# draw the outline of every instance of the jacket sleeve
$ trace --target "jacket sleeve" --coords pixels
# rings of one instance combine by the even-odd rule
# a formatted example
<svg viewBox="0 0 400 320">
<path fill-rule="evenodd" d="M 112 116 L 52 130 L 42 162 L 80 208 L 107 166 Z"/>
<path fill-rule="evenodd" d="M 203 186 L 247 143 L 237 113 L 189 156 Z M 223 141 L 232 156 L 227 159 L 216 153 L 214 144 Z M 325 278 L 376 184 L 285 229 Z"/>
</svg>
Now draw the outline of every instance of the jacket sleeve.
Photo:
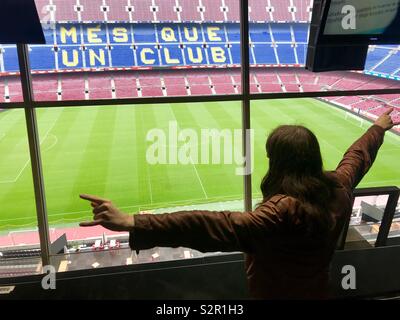
<svg viewBox="0 0 400 320">
<path fill-rule="evenodd" d="M 261 241 L 277 230 L 280 227 L 282 220 L 280 207 L 277 202 L 270 201 L 258 207 L 255 211 L 249 213 L 231 212 L 189 211 L 185 211 L 168 214 L 147 214 L 135 216 L 135 225 L 130 235 L 130 247 L 134 250 L 140 250 L 149 249 L 157 246 L 162 247 L 185 247 L 194 249 L 203 252 L 214 252 L 218 251 L 227 252 L 241 251 L 251 253 L 254 249 L 256 245 L 260 246 Z"/>
<path fill-rule="evenodd" d="M 385 130 L 379 126 L 375 125 L 369 128 L 365 134 L 359 139 L 348 149 L 336 170 L 337 175 L 340 181 L 345 188 L 352 191 L 359 183 L 371 167 L 384 140 Z"/>
</svg>

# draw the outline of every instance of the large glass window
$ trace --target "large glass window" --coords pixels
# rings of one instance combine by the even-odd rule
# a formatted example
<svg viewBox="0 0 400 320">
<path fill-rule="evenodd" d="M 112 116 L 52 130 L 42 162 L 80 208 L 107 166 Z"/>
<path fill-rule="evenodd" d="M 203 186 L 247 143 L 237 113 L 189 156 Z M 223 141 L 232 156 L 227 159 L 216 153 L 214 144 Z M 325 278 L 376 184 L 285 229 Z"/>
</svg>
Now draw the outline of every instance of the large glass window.
<svg viewBox="0 0 400 320">
<path fill-rule="evenodd" d="M 19 74 L 19 67 L 18 60 L 17 49 L 15 45 L 4 45 L 0 44 L 0 105 L 12 102 L 20 102 L 23 100 L 21 84 Z"/>
<path fill-rule="evenodd" d="M 230 0 L 225 6 L 222 1 L 181 1 L 178 6 L 175 1 L 163 0 L 155 4 L 151 1 L 82 1 L 77 6 L 75 2 L 36 0 L 46 39 L 46 45 L 30 46 L 31 69 L 34 76 L 35 99 L 39 101 L 84 100 L 178 96 L 217 95 L 236 94 L 240 93 L 240 30 L 238 20 L 231 24 L 229 19 L 236 19 L 239 11 L 239 0 Z"/>
<path fill-rule="evenodd" d="M 284 0 L 249 0 L 250 42 L 251 92 L 255 94 L 262 93 L 278 93 L 338 91 L 381 89 L 400 88 L 400 59 L 400 47 L 396 45 L 385 45 L 373 46 L 369 48 L 366 66 L 364 72 L 341 72 L 311 73 L 304 69 L 306 62 L 313 0 L 298 0 L 294 1 Z"/>
<path fill-rule="evenodd" d="M 308 99 L 285 99 L 252 101 L 251 112 L 251 120 L 255 138 L 255 168 L 253 177 L 254 199 L 260 200 L 259 185 L 268 168 L 268 162 L 265 149 L 266 140 L 270 132 L 279 125 L 288 124 L 304 125 L 312 130 L 318 137 L 326 170 L 334 170 L 350 145 L 358 139 L 372 124 L 369 119 L 359 117 L 356 113 L 352 112 L 320 99 L 306 98 Z M 394 165 L 398 156 L 398 150 L 399 136 L 389 131 L 385 138 L 385 142 L 380 151 L 372 169 L 362 181 L 358 187 L 400 186 L 400 172 L 398 167 Z M 358 99 L 358 97 L 349 97 L 353 99 Z"/>
<path fill-rule="evenodd" d="M 243 162 L 241 158 L 242 146 L 240 104 L 233 102 L 212 102 L 208 103 L 154 105 L 136 106 L 117 106 L 82 108 L 48 108 L 38 110 L 38 119 L 41 139 L 48 142 L 46 148 L 42 148 L 42 153 L 49 219 L 52 241 L 65 233 L 72 247 L 77 243 L 90 243 L 89 251 L 98 239 L 103 239 L 103 234 L 112 238 L 118 239 L 126 244 L 127 238 L 99 227 L 91 228 L 79 228 L 78 222 L 92 218 L 91 210 L 87 203 L 78 198 L 80 193 L 93 194 L 113 200 L 115 204 L 127 213 L 151 212 L 155 214 L 180 210 L 200 209 L 229 210 L 243 210 L 243 191 L 241 169 Z"/>
<path fill-rule="evenodd" d="M 37 229 L 37 223 L 36 212 L 32 181 L 32 177 L 28 147 L 25 119 L 23 110 L 17 109 L 6 110 L 0 111 L 0 201 L 1 205 L 0 216 L 0 277 L 5 277 L 22 275 L 35 273 L 39 271 L 38 264 L 40 260 L 39 237 Z M 6 258 L 11 258 L 16 262 L 12 264 L 7 263 Z M 28 261 L 21 259 L 31 257 L 32 259 Z M 44 147 L 48 141 L 42 141 Z M 14 252 L 16 248 L 20 252 Z"/>
<path fill-rule="evenodd" d="M 250 86 L 252 96 L 242 95 L 240 24 L 240 0 L 35 0 L 45 34 L 46 45 L 29 45 L 30 69 L 34 99 L 45 107 L 36 109 L 47 205 L 50 241 L 59 244 L 66 240 L 64 249 L 52 247 L 52 261 L 58 271 L 195 257 L 201 254 L 184 248 L 175 249 L 155 248 L 137 256 L 128 249 L 127 235 L 107 231 L 102 227 L 78 228 L 78 222 L 92 218 L 90 206 L 79 198 L 80 193 L 94 194 L 110 199 L 126 213 L 159 213 L 195 209 L 241 211 L 253 201 L 253 205 L 261 200 L 260 183 L 268 168 L 265 145 L 268 134 L 280 124 L 302 124 L 314 131 L 319 138 L 326 170 L 334 170 L 347 148 L 389 107 L 394 107 L 393 119 L 400 120 L 400 94 L 369 94 L 357 97 L 357 90 L 400 89 L 399 46 L 371 46 L 364 72 L 339 72 L 311 73 L 304 68 L 312 9 L 312 0 L 249 0 Z M 8 103 L 23 102 L 16 45 L 0 45 L 0 229 L 0 277 L 41 272 L 38 245 L 39 241 L 24 112 L 20 110 L 4 110 Z M 388 133 L 375 165 L 361 183 L 359 187 L 400 186 L 400 173 L 397 164 L 399 127 Z M 242 120 L 249 116 L 241 104 L 263 93 L 278 93 L 279 100 L 251 100 L 251 147 L 254 170 L 243 170 Z M 373 221 L 359 213 L 366 208 L 382 209 L 382 199 L 369 198 L 355 204 L 352 223 L 360 235 L 378 229 L 380 221 Z M 337 97 L 284 99 L 287 93 L 302 93 L 336 91 Z M 118 99 L 157 97 L 170 102 L 161 105 L 152 99 L 152 104 L 119 105 Z M 252 194 L 244 195 L 243 173 L 252 172 Z M 13 269 L 20 254 L 20 248 L 27 259 L 18 270 Z M 61 107 L 63 101 L 76 101 L 71 105 L 96 104 L 88 107 Z M 340 91 L 355 91 L 352 97 L 340 97 Z M 237 102 L 214 102 L 226 95 Z M 399 218 L 396 214 L 391 235 L 395 234 Z M 193 101 L 175 97 L 193 97 Z M 374 243 L 374 235 L 366 241 Z"/>
</svg>

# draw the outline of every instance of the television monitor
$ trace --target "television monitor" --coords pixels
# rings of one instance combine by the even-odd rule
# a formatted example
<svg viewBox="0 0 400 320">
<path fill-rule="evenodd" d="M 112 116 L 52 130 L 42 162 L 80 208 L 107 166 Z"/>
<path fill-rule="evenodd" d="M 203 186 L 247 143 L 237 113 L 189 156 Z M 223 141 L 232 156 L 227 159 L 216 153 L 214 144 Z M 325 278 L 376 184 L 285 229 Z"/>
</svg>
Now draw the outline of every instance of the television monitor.
<svg viewBox="0 0 400 320">
<path fill-rule="evenodd" d="M 321 18 L 319 40 L 321 44 L 347 44 L 351 45 L 374 44 L 395 44 L 400 43 L 400 0 L 325 0 Z"/>
</svg>

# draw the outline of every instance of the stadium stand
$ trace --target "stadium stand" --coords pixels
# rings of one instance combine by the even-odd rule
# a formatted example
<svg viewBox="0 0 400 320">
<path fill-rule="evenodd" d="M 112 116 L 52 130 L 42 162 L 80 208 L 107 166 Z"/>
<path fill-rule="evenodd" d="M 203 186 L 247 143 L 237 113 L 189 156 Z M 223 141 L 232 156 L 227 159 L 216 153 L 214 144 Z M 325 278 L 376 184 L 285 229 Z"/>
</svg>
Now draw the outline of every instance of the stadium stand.
<svg viewBox="0 0 400 320">
<path fill-rule="evenodd" d="M 158 21 L 167 21 L 178 22 L 180 21 L 179 16 L 180 13 L 175 0 L 163 0 L 161 5 L 157 7 L 157 17 Z"/>
<path fill-rule="evenodd" d="M 236 0 L 224 0 L 226 13 L 226 20 L 232 22 L 239 22 L 240 20 L 239 6 L 239 2 Z M 252 1 L 251 0 L 248 2 L 250 3 Z"/>
<path fill-rule="evenodd" d="M 241 93 L 240 54 L 239 0 L 35 0 L 43 23 L 54 22 L 56 29 L 46 28 L 47 46 L 31 46 L 30 58 L 33 71 L 33 90 L 36 101 L 86 100 L 116 99 L 150 97 L 204 95 L 232 95 Z M 317 92 L 335 90 L 360 90 L 400 87 L 400 46 L 371 46 L 365 73 L 336 72 L 313 74 L 303 69 L 306 56 L 312 0 L 249 0 L 251 76 L 250 85 L 252 93 Z M 335 97 L 321 99 L 327 102 L 370 119 L 375 119 L 391 106 L 396 107 L 393 117 L 395 121 L 400 121 L 400 95 L 386 95 L 380 96 Z M 23 102 L 15 47 L 0 46 L 0 103 Z M 21 244 L 38 245 L 38 232 L 27 232 L 11 232 L 0 236 L 0 247 L 11 247 Z M 98 237 L 103 231 L 96 228 L 90 229 L 65 228 L 49 230 L 52 242 L 65 232 L 69 240 L 79 240 Z M 0 261 L 0 278 L 36 273 L 37 265 L 29 262 L 11 270 L 7 264 Z M 38 250 L 20 250 L 6 252 L 6 258 L 39 258 Z M 173 28 L 173 41 L 163 40 L 163 27 Z M 194 28 L 198 31 L 198 39 L 192 43 L 186 39 L 185 28 L 189 29 L 189 37 L 195 37 Z M 91 43 L 88 39 L 88 28 L 102 29 L 93 36 Z M 66 28 L 65 43 L 59 28 Z M 226 60 L 221 62 L 218 58 L 223 50 Z M 73 27 L 77 32 L 74 40 Z M 220 53 L 212 53 L 213 48 Z"/>
<path fill-rule="evenodd" d="M 32 82 L 33 86 L 33 90 L 35 93 L 35 98 L 40 101 L 51 101 L 58 100 L 58 81 L 57 77 L 48 77 L 40 75 L 35 75 Z"/>
<path fill-rule="evenodd" d="M 249 3 L 249 17 L 250 21 L 269 22 L 273 20 L 272 15 L 272 11 L 269 10 L 268 0 L 250 0 Z"/>
<path fill-rule="evenodd" d="M 60 86 L 61 100 L 78 100 L 87 98 L 85 84 L 85 79 L 79 74 L 68 74 L 64 75 L 60 75 L 59 80 Z"/>
<path fill-rule="evenodd" d="M 200 5 L 198 0 L 179 0 L 179 4 L 180 4 L 182 10 L 181 15 L 181 21 L 187 21 L 185 22 L 196 21 L 204 21 L 204 20 L 199 9 Z"/>
<path fill-rule="evenodd" d="M 293 9 L 290 4 L 290 0 L 270 0 L 272 8 L 273 8 L 273 15 L 274 21 L 283 22 L 295 21 L 295 17 Z"/>
<path fill-rule="evenodd" d="M 224 22 L 226 21 L 226 17 L 224 14 L 222 1 L 220 0 L 202 0 L 202 4 L 204 8 L 204 15 L 203 20 L 206 21 Z"/>
<path fill-rule="evenodd" d="M 42 23 L 56 22 L 57 39 L 53 39 L 54 29 L 45 28 L 47 45 L 42 47 L 31 46 L 31 62 L 34 75 L 33 82 L 35 97 L 38 101 L 99 99 L 220 94 L 234 94 L 240 92 L 240 74 L 236 67 L 240 65 L 239 1 L 234 0 L 36 0 Z M 251 54 L 252 71 L 251 88 L 253 93 L 298 92 L 336 90 L 358 90 L 392 88 L 399 84 L 392 79 L 400 80 L 400 46 L 374 46 L 370 48 L 368 61 L 365 73 L 383 78 L 353 73 L 334 73 L 312 74 L 300 68 L 304 65 L 312 0 L 249 0 L 249 7 Z M 22 102 L 22 91 L 17 74 L 16 51 L 13 47 L 2 46 L 0 50 L 0 61 L 4 61 L 0 71 L 0 102 Z M 332 102 L 376 114 L 382 111 L 381 105 L 392 105 L 399 107 L 399 97 L 384 98 L 368 97 L 363 99 L 351 98 L 327 99 Z M 88 28 L 101 28 L 92 42 L 88 40 Z M 192 38 L 198 33 L 198 42 L 202 45 L 192 43 L 186 39 L 185 27 Z M 165 25 L 173 28 L 172 41 L 165 39 Z M 204 67 L 231 66 L 223 69 L 192 69 L 199 65 Z M 126 34 L 118 34 L 116 41 L 114 27 L 127 29 Z M 145 70 L 153 67 L 165 67 L 160 71 Z M 60 28 L 66 28 L 65 40 L 61 35 Z M 76 41 L 72 32 L 70 28 L 76 28 Z M 224 61 L 218 59 L 218 54 L 225 56 Z M 208 28 L 218 27 L 211 34 Z M 191 69 L 178 71 L 179 66 Z M 179 27 L 166 22 L 181 23 Z M 211 50 L 222 50 L 216 55 Z M 88 72 L 93 69 L 99 72 Z"/>
<path fill-rule="evenodd" d="M 105 15 L 106 9 L 106 8 L 103 4 L 103 0 L 80 0 L 81 10 L 81 20 L 86 21 L 106 21 Z"/>
<path fill-rule="evenodd" d="M 157 8 L 156 6 L 152 7 L 152 0 L 144 0 L 140 1 L 131 1 L 131 5 L 132 4 L 134 9 L 132 14 L 134 22 L 135 21 L 147 22 L 152 21 L 158 21 L 157 14 Z"/>
<path fill-rule="evenodd" d="M 183 95 L 187 95 L 186 87 L 202 86 L 202 88 L 224 85 L 234 86 L 240 84 L 240 71 L 236 68 L 228 69 L 176 70 L 151 71 L 131 71 L 115 72 L 62 74 L 34 75 L 35 98 L 40 101 L 44 101 L 48 94 L 54 95 L 60 92 L 63 100 L 74 99 L 85 99 L 85 95 L 89 93 L 86 99 L 94 99 L 93 94 L 99 99 L 100 95 L 109 98 L 135 97 L 134 91 L 142 91 L 140 96 L 146 97 L 163 96 L 165 90 L 171 96 L 173 91 L 178 91 Z M 398 81 L 382 79 L 360 73 L 332 72 L 322 75 L 310 73 L 300 68 L 290 68 L 272 67 L 270 68 L 256 68 L 252 74 L 252 83 L 262 86 L 260 92 L 269 93 L 284 92 L 283 88 L 297 88 L 301 91 L 310 91 L 305 88 L 312 88 L 316 91 L 339 90 L 358 90 L 366 88 L 390 88 L 398 86 Z M 20 89 L 15 87 L 14 98 L 21 94 Z M 199 94 L 207 94 L 211 91 L 207 89 L 203 92 L 196 90 Z M 9 77 L 9 82 L 18 83 L 16 76 L 12 81 Z M 100 93 L 96 91 L 105 91 Z"/>
<path fill-rule="evenodd" d="M 94 22 L 105 21 L 109 22 L 116 21 L 148 22 L 152 21 L 169 22 L 173 21 L 180 22 L 239 22 L 239 0 L 233 0 L 112 0 L 35 0 L 40 16 L 42 21 L 67 21 Z M 249 12 L 250 20 L 256 22 L 276 21 L 281 22 L 309 22 L 311 18 L 311 0 L 249 0 Z"/>
<path fill-rule="evenodd" d="M 47 22 L 49 17 L 48 16 L 48 12 L 54 11 L 54 20 L 51 21 L 59 21 L 57 22 L 66 21 L 64 22 L 73 21 L 79 21 L 78 16 L 78 8 L 76 5 L 76 0 L 67 0 L 69 1 L 61 0 L 53 0 L 53 6 L 47 6 L 47 10 L 39 9 L 39 12 L 41 20 Z M 50 13 L 50 17 L 52 16 Z"/>
<path fill-rule="evenodd" d="M 89 99 L 112 99 L 111 78 L 107 78 L 100 74 L 96 74 L 88 78 L 88 81 L 87 90 L 89 94 Z"/>
<path fill-rule="evenodd" d="M 125 22 L 132 21 L 132 16 L 130 11 L 129 10 L 129 5 L 127 0 L 107 0 L 108 10 L 107 15 L 108 21 L 112 22 L 116 22 L 125 21 Z"/>
</svg>

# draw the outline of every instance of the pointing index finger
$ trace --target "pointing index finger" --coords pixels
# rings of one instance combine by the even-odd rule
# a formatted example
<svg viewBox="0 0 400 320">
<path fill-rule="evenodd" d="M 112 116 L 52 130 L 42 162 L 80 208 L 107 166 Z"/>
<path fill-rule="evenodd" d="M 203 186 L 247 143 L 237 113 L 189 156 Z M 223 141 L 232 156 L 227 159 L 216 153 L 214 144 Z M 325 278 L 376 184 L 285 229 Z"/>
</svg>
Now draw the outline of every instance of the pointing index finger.
<svg viewBox="0 0 400 320">
<path fill-rule="evenodd" d="M 109 201 L 106 199 L 105 199 L 92 195 L 82 194 L 81 193 L 80 198 L 85 200 L 90 201 L 99 205 Z"/>
<path fill-rule="evenodd" d="M 386 115 L 390 115 L 394 110 L 394 109 L 395 108 L 391 107 L 383 113 Z"/>
</svg>

